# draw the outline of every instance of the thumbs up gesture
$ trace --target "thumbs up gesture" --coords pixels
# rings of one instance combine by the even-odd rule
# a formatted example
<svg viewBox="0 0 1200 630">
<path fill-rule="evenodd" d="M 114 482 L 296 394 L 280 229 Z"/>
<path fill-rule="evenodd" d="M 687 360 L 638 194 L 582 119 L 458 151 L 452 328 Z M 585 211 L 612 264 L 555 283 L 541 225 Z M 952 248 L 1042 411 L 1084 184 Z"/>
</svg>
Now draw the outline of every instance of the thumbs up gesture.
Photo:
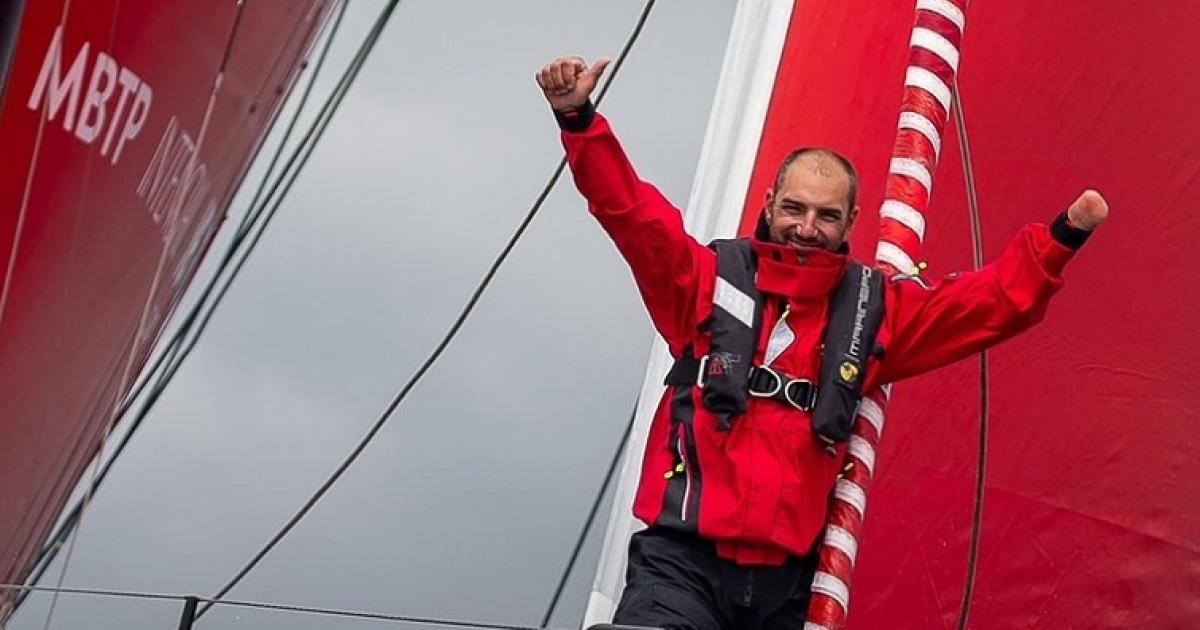
<svg viewBox="0 0 1200 630">
<path fill-rule="evenodd" d="M 1085 190 L 1078 199 L 1069 206 L 1067 212 L 1070 222 L 1080 229 L 1091 231 L 1098 227 L 1107 220 L 1109 213 L 1109 207 L 1105 199 L 1096 190 Z"/>
<path fill-rule="evenodd" d="M 563 56 L 555 59 L 541 69 L 536 75 L 536 79 L 552 109 L 562 112 L 578 108 L 586 103 L 594 90 L 601 76 L 611 60 L 606 57 L 600 58 L 590 69 L 583 57 L 573 56 Z"/>
</svg>

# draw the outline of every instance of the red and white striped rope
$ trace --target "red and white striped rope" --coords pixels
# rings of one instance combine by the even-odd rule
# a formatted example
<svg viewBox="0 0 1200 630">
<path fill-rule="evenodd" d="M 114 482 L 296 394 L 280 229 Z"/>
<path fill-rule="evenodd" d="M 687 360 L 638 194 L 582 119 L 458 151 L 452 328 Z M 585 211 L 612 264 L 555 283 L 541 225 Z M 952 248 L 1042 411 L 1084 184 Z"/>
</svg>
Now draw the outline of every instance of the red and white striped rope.
<svg viewBox="0 0 1200 630">
<path fill-rule="evenodd" d="M 918 0 L 897 134 L 886 185 L 885 199 L 880 210 L 880 235 L 876 253 L 877 264 L 890 273 L 915 274 L 925 233 L 924 212 L 928 205 L 945 125 L 950 111 L 952 89 L 957 68 L 968 0 Z M 853 433 L 847 449 L 847 466 L 836 485 L 821 546 L 805 630 L 840 630 L 845 627 L 849 604 L 850 586 L 866 509 L 867 493 L 874 473 L 876 456 L 885 422 L 884 411 L 891 387 L 887 386 L 865 395 L 860 405 Z"/>
</svg>

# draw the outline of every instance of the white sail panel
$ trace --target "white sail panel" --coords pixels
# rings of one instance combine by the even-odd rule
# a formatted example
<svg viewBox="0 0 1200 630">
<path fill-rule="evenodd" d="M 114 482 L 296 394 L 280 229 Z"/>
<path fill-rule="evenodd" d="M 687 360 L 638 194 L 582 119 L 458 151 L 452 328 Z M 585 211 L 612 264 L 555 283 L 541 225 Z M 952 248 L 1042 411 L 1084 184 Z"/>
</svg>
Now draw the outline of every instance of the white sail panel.
<svg viewBox="0 0 1200 630">
<path fill-rule="evenodd" d="M 740 0 L 736 9 L 685 218 L 688 231 L 701 241 L 734 236 L 739 225 L 793 6 L 793 1 Z M 663 390 L 663 379 L 672 362 L 662 339 L 657 339 L 649 358 L 634 427 L 625 454 L 597 569 L 584 618 L 584 626 L 610 621 L 623 588 L 629 538 L 643 526 L 632 517 L 632 504 L 639 477 L 647 430 Z"/>
</svg>

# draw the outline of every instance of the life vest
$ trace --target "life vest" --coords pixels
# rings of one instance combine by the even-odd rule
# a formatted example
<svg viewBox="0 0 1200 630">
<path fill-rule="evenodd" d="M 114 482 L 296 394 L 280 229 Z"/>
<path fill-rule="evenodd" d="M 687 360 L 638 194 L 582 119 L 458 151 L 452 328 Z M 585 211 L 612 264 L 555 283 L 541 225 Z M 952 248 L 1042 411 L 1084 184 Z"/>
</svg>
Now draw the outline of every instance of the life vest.
<svg viewBox="0 0 1200 630">
<path fill-rule="evenodd" d="M 712 315 L 703 325 L 712 342 L 709 354 L 697 357 L 691 345 L 686 348 L 668 374 L 665 385 L 701 387 L 703 405 L 717 417 L 719 429 L 729 431 L 737 417 L 744 413 L 750 396 L 771 398 L 811 413 L 813 432 L 828 444 L 845 442 L 850 435 L 867 372 L 867 358 L 880 353 L 874 344 L 885 313 L 884 278 L 880 271 L 851 260 L 831 297 L 828 322 L 823 339 L 823 354 L 817 383 L 787 375 L 766 365 L 753 365 L 756 344 L 761 335 L 764 298 L 756 287 L 757 259 L 748 238 L 714 240 L 709 246 L 717 255 L 717 274 Z"/>
</svg>

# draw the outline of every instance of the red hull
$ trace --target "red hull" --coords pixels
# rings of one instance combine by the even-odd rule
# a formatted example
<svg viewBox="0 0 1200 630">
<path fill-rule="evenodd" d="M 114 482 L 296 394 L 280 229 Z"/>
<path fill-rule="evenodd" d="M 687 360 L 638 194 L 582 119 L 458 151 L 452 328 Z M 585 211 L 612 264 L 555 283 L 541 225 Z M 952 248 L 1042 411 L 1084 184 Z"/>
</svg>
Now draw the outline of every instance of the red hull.
<svg viewBox="0 0 1200 630">
<path fill-rule="evenodd" d="M 71 490 L 97 450 L 118 401 L 126 394 L 195 270 L 314 39 L 331 3 L 327 0 L 247 3 L 230 44 L 239 9 L 234 1 L 165 3 L 154 0 L 100 0 L 87 2 L 30 2 L 24 9 L 0 109 L 0 272 L 4 282 L 0 305 L 0 582 L 22 582 Z M 223 80 L 201 140 L 212 88 L 228 46 L 229 53 Z"/>
</svg>

